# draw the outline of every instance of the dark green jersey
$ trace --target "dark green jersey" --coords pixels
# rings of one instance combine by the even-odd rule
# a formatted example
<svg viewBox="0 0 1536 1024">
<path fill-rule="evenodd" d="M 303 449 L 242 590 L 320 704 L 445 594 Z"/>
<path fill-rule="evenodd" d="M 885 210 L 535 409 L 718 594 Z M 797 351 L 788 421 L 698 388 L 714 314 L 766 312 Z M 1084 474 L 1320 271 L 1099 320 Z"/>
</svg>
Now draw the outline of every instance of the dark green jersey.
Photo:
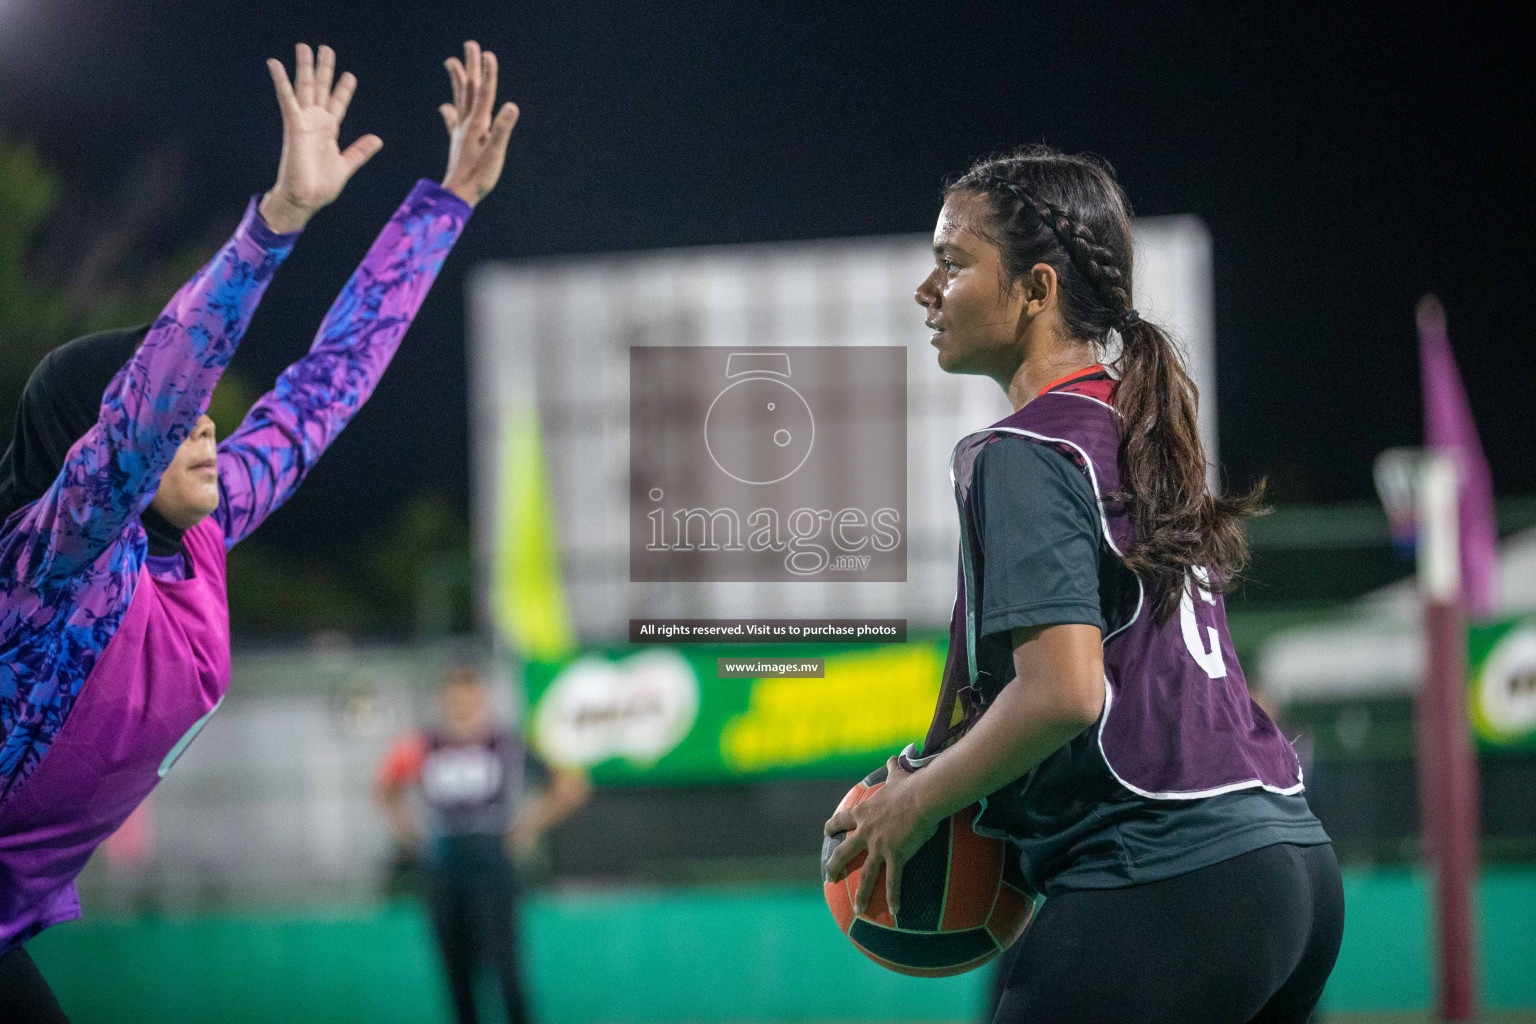
<svg viewBox="0 0 1536 1024">
<path fill-rule="evenodd" d="M 1034 772 L 991 797 L 982 823 L 1002 828 L 1022 847 L 1027 879 L 1043 892 L 1130 885 L 1166 878 L 1278 842 L 1321 843 L 1329 840 L 1300 793 L 1280 794 L 1257 787 L 1192 799 L 1155 799 L 1130 790 L 1108 769 L 1096 725 L 1047 758 Z M 1111 632 L 1136 611 L 1127 609 L 1140 597 L 1135 578 L 1117 557 L 1105 557 L 1104 524 L 1094 489 L 1084 472 L 1056 449 L 1023 437 L 1006 436 L 986 445 L 976 459 L 971 503 L 982 554 L 977 581 L 977 684 L 989 701 L 1015 676 L 1008 631 L 1017 628 L 1081 622 Z"/>
</svg>

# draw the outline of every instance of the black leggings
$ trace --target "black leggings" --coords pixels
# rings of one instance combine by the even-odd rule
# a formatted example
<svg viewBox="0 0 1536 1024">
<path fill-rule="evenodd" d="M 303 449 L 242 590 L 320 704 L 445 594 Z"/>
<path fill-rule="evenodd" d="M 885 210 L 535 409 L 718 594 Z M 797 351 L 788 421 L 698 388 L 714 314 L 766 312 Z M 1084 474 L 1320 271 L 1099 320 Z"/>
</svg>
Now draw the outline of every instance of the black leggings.
<svg viewBox="0 0 1536 1024">
<path fill-rule="evenodd" d="M 515 939 L 517 885 L 513 868 L 501 851 L 499 837 L 460 837 L 447 844 L 447 851 L 428 873 L 428 895 L 432 921 L 442 955 L 457 1019 L 462 1024 L 475 1024 L 477 1017 L 474 998 L 475 978 L 480 964 L 489 964 L 497 975 L 510 1024 L 524 1024 L 526 1017 Z"/>
<path fill-rule="evenodd" d="M 0 1020 L 7 1024 L 68 1024 L 68 1020 L 49 986 L 24 948 L 19 946 L 0 956 Z"/>
<path fill-rule="evenodd" d="M 1331 846 L 1277 844 L 1165 880 L 1123 888 L 1073 891 L 1048 898 L 1018 943 L 1004 957 L 1001 991 L 992 1024 L 1303 1024 L 1311 1018 L 1337 956 L 1343 932 L 1344 904 L 1338 865 Z"/>
</svg>

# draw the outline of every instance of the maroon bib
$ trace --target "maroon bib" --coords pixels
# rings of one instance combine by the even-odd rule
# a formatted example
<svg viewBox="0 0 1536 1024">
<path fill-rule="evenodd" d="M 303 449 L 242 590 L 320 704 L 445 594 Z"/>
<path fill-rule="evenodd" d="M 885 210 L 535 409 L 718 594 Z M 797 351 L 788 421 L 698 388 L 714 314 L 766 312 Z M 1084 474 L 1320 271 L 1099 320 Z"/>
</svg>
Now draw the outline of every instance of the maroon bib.
<svg viewBox="0 0 1536 1024">
<path fill-rule="evenodd" d="M 1300 767 L 1292 746 L 1251 698 L 1231 641 L 1221 594 L 1207 594 L 1189 580 L 1177 614 L 1159 626 L 1139 581 L 1133 602 L 1104 626 L 1105 702 L 1096 730 L 1099 748 L 1115 779 L 1131 791 L 1153 799 L 1191 799 L 1254 787 L 1288 795 L 1303 790 Z M 959 581 L 939 713 L 923 749 L 936 754 L 967 715 L 978 714 L 995 694 L 983 693 L 976 675 L 977 614 L 975 572 L 982 550 L 970 501 L 974 462 L 985 444 L 1009 434 L 1052 447 L 1070 459 L 1089 478 L 1098 499 L 1108 557 L 1123 559 L 1135 535 L 1127 506 L 1112 497 L 1121 491 L 1119 428 L 1112 402 L 1115 381 L 1100 373 L 1055 387 L 996 424 L 961 438 L 952 455 L 951 472 L 962 530 Z"/>
</svg>

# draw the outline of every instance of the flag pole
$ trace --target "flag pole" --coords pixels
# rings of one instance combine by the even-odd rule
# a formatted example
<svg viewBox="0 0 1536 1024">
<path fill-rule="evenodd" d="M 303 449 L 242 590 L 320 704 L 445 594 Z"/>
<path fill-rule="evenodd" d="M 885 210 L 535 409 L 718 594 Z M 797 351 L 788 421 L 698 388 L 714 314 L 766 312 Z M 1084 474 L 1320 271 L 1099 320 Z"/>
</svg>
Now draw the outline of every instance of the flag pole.
<svg viewBox="0 0 1536 1024">
<path fill-rule="evenodd" d="M 1473 902 L 1478 844 L 1477 774 L 1468 721 L 1466 622 L 1463 597 L 1461 525 L 1461 481 L 1455 456 L 1443 449 L 1430 448 L 1419 467 L 1416 491 L 1418 527 L 1418 584 L 1423 606 L 1426 671 L 1416 710 L 1421 814 L 1426 850 L 1434 872 L 1439 954 L 1439 1020 L 1472 1022 L 1476 1014 L 1476 957 Z M 1419 330 L 1444 329 L 1444 315 L 1437 301 L 1428 296 L 1419 307 Z"/>
</svg>

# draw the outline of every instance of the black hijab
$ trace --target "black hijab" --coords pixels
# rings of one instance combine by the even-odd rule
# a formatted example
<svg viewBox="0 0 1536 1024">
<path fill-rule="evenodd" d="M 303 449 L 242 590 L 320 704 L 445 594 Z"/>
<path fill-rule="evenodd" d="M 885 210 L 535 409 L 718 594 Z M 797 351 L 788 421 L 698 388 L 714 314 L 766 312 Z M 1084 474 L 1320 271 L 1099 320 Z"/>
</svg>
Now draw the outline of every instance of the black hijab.
<svg viewBox="0 0 1536 1024">
<path fill-rule="evenodd" d="M 98 419 L 104 393 L 112 380 L 133 355 L 150 328 L 146 325 L 134 328 L 106 331 L 74 339 L 46 354 L 29 377 L 16 412 L 12 442 L 0 459 L 0 524 L 24 506 L 42 496 L 58 477 L 69 449 Z M 148 535 L 150 555 L 173 555 L 182 551 L 182 532 L 150 507 L 145 509 L 140 518 Z"/>
</svg>

